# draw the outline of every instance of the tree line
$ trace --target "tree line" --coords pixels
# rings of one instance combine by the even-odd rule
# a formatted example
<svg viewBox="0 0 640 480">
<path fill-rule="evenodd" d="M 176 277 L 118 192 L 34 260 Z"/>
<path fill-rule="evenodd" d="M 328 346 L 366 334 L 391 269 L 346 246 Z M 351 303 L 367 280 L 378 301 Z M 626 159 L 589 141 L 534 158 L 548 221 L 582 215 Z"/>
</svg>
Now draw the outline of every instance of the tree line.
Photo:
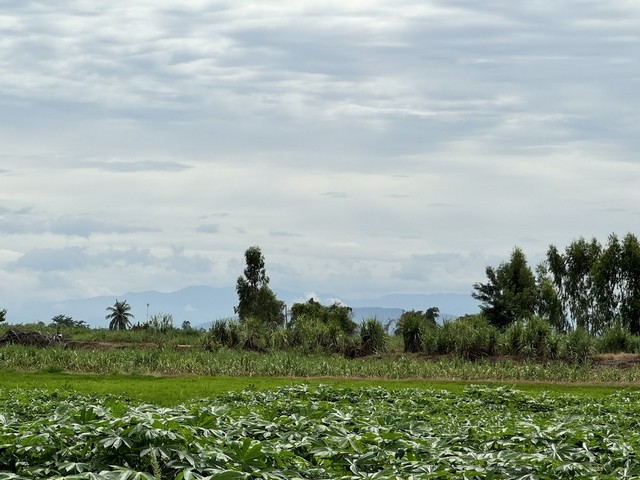
<svg viewBox="0 0 640 480">
<path fill-rule="evenodd" d="M 549 245 L 545 260 L 537 266 L 534 273 L 529 266 L 522 250 L 517 247 L 512 251 L 510 259 L 497 267 L 487 266 L 486 271 L 487 281 L 474 284 L 472 296 L 481 302 L 480 308 L 490 323 L 502 329 L 515 322 L 537 316 L 547 319 L 553 327 L 562 332 L 577 328 L 585 330 L 594 335 L 600 335 L 608 329 L 618 326 L 633 334 L 640 334 L 640 243 L 635 235 L 629 233 L 621 239 L 615 234 L 610 235 L 606 243 L 602 245 L 595 237 L 589 241 L 581 237 L 573 241 L 562 251 L 554 245 Z"/>
</svg>

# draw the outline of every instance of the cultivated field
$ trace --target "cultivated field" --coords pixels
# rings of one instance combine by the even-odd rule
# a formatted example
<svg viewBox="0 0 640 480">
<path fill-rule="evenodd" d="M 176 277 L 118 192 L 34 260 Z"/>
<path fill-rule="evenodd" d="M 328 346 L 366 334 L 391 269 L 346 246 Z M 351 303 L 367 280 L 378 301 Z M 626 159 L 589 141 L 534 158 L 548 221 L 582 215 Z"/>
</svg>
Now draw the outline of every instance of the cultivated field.
<svg viewBox="0 0 640 480">
<path fill-rule="evenodd" d="M 327 377 L 437 380 L 441 379 L 473 381 L 492 380 L 505 381 L 633 383 L 640 381 L 640 367 L 635 356 L 609 356 L 583 364 L 554 361 L 543 362 L 505 357 L 466 360 L 450 356 L 429 357 L 413 354 L 389 354 L 352 359 L 338 355 L 304 354 L 293 351 L 277 351 L 265 353 L 225 349 L 209 352 L 193 348 L 185 350 L 173 347 L 163 348 L 128 345 L 124 348 L 74 349 L 28 347 L 16 345 L 0 347 L 0 364 L 3 370 L 85 373 L 102 374 L 239 376 L 257 376 L 307 378 Z"/>
<path fill-rule="evenodd" d="M 119 396 L 94 397 L 62 392 L 0 390 L 0 471 L 0 479 L 39 478 L 108 479 L 380 479 L 475 478 L 510 479 L 639 478 L 640 466 L 636 453 L 640 447 L 640 435 L 637 418 L 640 414 L 640 393 L 624 391 L 598 399 L 572 395 L 528 394 L 508 388 L 469 386 L 461 393 L 432 390 L 403 389 L 391 392 L 382 388 L 352 388 L 295 386 L 271 391 L 244 390 L 169 408 L 137 403 Z"/>
</svg>

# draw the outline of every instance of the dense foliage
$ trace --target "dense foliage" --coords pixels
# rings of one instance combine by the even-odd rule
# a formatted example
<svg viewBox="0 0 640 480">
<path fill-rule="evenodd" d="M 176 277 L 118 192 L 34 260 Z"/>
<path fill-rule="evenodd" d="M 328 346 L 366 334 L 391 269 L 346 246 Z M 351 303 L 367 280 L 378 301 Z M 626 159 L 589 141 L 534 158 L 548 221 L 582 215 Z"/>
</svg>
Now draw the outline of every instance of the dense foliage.
<svg viewBox="0 0 640 480">
<path fill-rule="evenodd" d="M 266 274 L 265 261 L 260 248 L 256 246 L 251 246 L 245 252 L 245 258 L 246 266 L 244 270 L 244 275 L 237 278 L 236 287 L 239 302 L 235 310 L 241 322 L 253 317 L 265 326 L 276 327 L 284 324 L 285 316 L 284 310 L 285 306 L 284 302 L 280 301 L 269 287 L 269 278 Z"/>
<path fill-rule="evenodd" d="M 554 245 L 550 246 L 547 256 L 550 271 L 566 314 L 572 318 L 577 325 L 594 333 L 600 333 L 617 322 L 632 333 L 636 334 L 640 333 L 640 244 L 636 236 L 628 233 L 621 242 L 616 235 L 611 235 L 606 245 L 601 245 L 595 238 L 588 242 L 583 238 L 573 241 L 562 254 Z"/>
<path fill-rule="evenodd" d="M 537 301 L 535 279 L 533 274 L 527 263 L 525 255 L 521 249 L 515 247 L 509 262 L 504 262 L 496 269 L 490 266 L 486 267 L 487 283 L 475 283 L 473 297 L 481 301 L 481 308 L 487 319 L 495 326 L 502 328 L 516 321 L 528 318 L 535 314 Z"/>
<path fill-rule="evenodd" d="M 305 319 L 311 319 L 315 322 L 318 322 L 327 325 L 331 325 L 346 335 L 350 335 L 355 332 L 357 325 L 352 319 L 352 309 L 349 307 L 336 302 L 328 306 L 323 305 L 312 298 L 304 303 L 294 303 L 291 308 L 291 319 L 289 325 L 295 328 L 296 323 Z"/>
<path fill-rule="evenodd" d="M 394 335 L 402 337 L 405 352 L 413 353 L 433 350 L 428 343 L 430 338 L 433 338 L 433 331 L 437 326 L 436 319 L 440 313 L 438 307 L 431 307 L 425 312 L 413 310 L 403 312 L 397 322 Z"/>
<path fill-rule="evenodd" d="M 481 302 L 480 308 L 490 323 L 502 329 L 518 321 L 525 320 L 534 315 L 542 316 L 558 331 L 566 331 L 576 328 L 584 329 L 593 334 L 599 335 L 616 325 L 633 334 L 640 334 L 640 243 L 635 235 L 629 233 L 621 240 L 614 234 L 610 235 L 607 244 L 603 245 L 595 238 L 589 241 L 581 237 L 571 243 L 561 252 L 554 244 L 549 247 L 545 261 L 538 265 L 534 276 L 521 249 L 515 247 L 509 261 L 501 263 L 497 268 L 490 266 L 486 268 L 487 281 L 474 284 L 473 296 Z"/>
<path fill-rule="evenodd" d="M 424 479 L 429 478 L 506 479 L 638 478 L 640 466 L 636 453 L 640 447 L 640 433 L 637 428 L 640 394 L 636 392 L 621 392 L 602 399 L 542 394 L 533 396 L 505 387 L 468 387 L 463 394 L 409 389 L 390 391 L 380 388 L 349 389 L 333 387 L 310 388 L 302 385 L 262 392 L 246 390 L 167 409 L 135 403 L 121 397 L 96 398 L 64 392 L 0 391 L 0 479 L 64 478 L 83 479 L 306 479 Z"/>
</svg>

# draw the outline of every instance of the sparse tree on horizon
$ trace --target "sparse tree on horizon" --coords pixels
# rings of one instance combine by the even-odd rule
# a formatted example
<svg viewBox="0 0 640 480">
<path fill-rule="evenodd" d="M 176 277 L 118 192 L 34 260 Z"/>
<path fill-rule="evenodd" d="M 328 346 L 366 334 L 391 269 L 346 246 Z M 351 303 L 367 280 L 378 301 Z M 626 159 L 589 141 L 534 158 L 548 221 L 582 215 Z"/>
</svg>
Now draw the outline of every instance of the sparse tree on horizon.
<svg viewBox="0 0 640 480">
<path fill-rule="evenodd" d="M 89 328 L 89 325 L 85 322 L 81 320 L 76 321 L 70 316 L 62 314 L 59 314 L 51 318 L 51 325 L 59 327 L 84 328 Z"/>
<path fill-rule="evenodd" d="M 131 306 L 125 301 L 127 300 L 121 301 L 116 300 L 113 306 L 107 308 L 108 313 L 105 317 L 105 319 L 110 321 L 109 326 L 109 330 L 125 330 L 131 327 L 131 323 L 130 319 L 135 318 L 131 312 L 130 314 Z"/>
<path fill-rule="evenodd" d="M 266 274 L 265 263 L 261 250 L 258 246 L 251 246 L 245 252 L 246 267 L 244 271 L 244 276 L 240 276 L 237 281 L 236 288 L 239 301 L 238 306 L 233 309 L 239 318 L 242 323 L 250 317 L 256 318 L 265 326 L 274 327 L 284 324 L 284 302 L 279 300 L 269 287 L 269 278 Z"/>
</svg>

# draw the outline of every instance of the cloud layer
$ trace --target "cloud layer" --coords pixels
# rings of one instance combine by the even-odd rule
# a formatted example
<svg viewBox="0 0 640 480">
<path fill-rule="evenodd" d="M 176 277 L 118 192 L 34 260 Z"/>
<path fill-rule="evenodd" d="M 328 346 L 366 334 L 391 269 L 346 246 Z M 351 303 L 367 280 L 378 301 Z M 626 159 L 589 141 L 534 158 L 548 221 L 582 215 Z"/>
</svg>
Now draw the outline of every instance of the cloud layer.
<svg viewBox="0 0 640 480">
<path fill-rule="evenodd" d="M 485 265 L 503 261 L 515 245 L 522 246 L 533 264 L 542 258 L 550 242 L 562 247 L 580 235 L 600 237 L 634 231 L 640 209 L 639 114 L 637 45 L 640 40 L 640 3 L 634 1 L 607 3 L 590 1 L 544 2 L 409 1 L 277 2 L 114 0 L 104 4 L 82 0 L 51 3 L 5 1 L 0 18 L 0 143 L 0 298 L 66 298 L 149 289 L 170 290 L 193 284 L 232 285 L 242 270 L 243 251 L 253 243 L 262 247 L 271 279 L 279 288 L 366 297 L 393 292 L 469 292 L 473 283 L 483 279 Z"/>
</svg>

